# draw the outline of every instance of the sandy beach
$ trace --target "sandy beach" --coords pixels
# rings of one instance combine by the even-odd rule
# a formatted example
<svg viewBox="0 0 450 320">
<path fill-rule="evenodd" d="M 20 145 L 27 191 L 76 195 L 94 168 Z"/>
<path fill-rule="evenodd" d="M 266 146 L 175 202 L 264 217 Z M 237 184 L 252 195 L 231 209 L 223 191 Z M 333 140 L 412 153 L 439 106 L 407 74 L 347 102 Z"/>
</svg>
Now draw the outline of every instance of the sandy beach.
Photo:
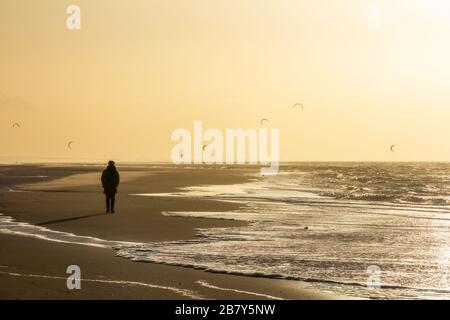
<svg viewBox="0 0 450 320">
<path fill-rule="evenodd" d="M 104 214 L 104 198 L 99 182 L 102 167 L 94 166 L 77 167 L 65 166 L 34 166 L 30 167 L 14 166 L 5 169 L 14 171 L 15 176 L 27 177 L 30 172 L 39 179 L 26 179 L 12 188 L 11 184 L 18 181 L 8 181 L 9 185 L 0 194 L 0 213 L 17 221 L 40 226 L 53 230 L 114 241 L 145 242 L 145 243 L 189 239 L 196 237 L 196 228 L 217 228 L 246 225 L 244 222 L 212 219 L 168 217 L 161 214 L 165 210 L 177 211 L 228 210 L 234 208 L 235 204 L 186 198 L 142 197 L 134 195 L 140 193 L 165 193 L 187 186 L 209 184 L 231 184 L 245 181 L 246 177 L 237 169 L 207 169 L 195 170 L 187 168 L 149 168 L 129 167 L 121 168 L 121 183 L 117 200 L 117 210 L 115 214 Z M 342 297 L 317 291 L 305 282 L 229 275 L 160 264 L 135 262 L 115 256 L 114 249 L 56 242 L 24 236 L 0 233 L 0 299 L 189 299 L 193 298 L 214 299 L 337 299 Z M 70 265 L 79 265 L 82 272 L 82 290 L 68 290 L 66 286 L 66 268 Z"/>
</svg>

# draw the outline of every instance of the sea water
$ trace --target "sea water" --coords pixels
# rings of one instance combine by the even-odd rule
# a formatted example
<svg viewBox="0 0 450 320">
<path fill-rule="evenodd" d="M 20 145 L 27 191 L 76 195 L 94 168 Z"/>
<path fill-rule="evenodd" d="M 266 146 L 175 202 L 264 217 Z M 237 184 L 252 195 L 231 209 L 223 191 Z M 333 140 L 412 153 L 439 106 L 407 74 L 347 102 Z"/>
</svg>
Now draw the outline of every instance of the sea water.
<svg viewBox="0 0 450 320">
<path fill-rule="evenodd" d="M 192 197 L 239 203 L 240 209 L 229 212 L 164 212 L 166 216 L 199 217 L 248 221 L 248 226 L 227 228 L 199 229 L 197 238 L 192 240 L 133 245 L 120 245 L 116 247 L 118 255 L 136 261 L 155 262 L 233 274 L 308 281 L 312 286 L 324 291 L 358 297 L 386 299 L 393 298 L 420 298 L 429 299 L 450 297 L 450 163 L 302 163 L 282 166 L 278 175 L 264 178 L 256 176 L 248 182 L 234 185 L 208 185 L 183 188 L 174 193 L 156 194 L 146 194 L 141 196 Z M 378 268 L 379 286 L 369 286 L 372 267 Z"/>
</svg>

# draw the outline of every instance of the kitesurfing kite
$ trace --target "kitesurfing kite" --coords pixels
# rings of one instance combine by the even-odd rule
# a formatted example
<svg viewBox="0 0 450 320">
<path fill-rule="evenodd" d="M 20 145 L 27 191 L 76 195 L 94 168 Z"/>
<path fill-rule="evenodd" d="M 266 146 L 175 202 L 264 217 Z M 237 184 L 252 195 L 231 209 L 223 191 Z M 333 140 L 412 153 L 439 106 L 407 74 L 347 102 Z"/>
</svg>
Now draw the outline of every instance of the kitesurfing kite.
<svg viewBox="0 0 450 320">
<path fill-rule="evenodd" d="M 294 110 L 295 109 L 297 108 L 301 109 L 302 112 L 304 108 L 302 104 L 301 103 L 297 103 L 293 105 Z"/>
<path fill-rule="evenodd" d="M 11 126 L 14 128 L 20 128 L 20 124 L 16 122 L 17 123 L 15 123 Z"/>
<path fill-rule="evenodd" d="M 68 148 L 71 149 L 72 149 L 72 144 L 76 142 L 74 141 L 69 141 L 67 145 Z"/>
<path fill-rule="evenodd" d="M 391 145 L 390 150 L 392 152 L 396 151 L 394 149 L 398 146 L 396 145 Z"/>
<path fill-rule="evenodd" d="M 264 126 L 265 122 L 269 122 L 269 120 L 265 118 L 261 120 L 261 126 Z"/>
</svg>

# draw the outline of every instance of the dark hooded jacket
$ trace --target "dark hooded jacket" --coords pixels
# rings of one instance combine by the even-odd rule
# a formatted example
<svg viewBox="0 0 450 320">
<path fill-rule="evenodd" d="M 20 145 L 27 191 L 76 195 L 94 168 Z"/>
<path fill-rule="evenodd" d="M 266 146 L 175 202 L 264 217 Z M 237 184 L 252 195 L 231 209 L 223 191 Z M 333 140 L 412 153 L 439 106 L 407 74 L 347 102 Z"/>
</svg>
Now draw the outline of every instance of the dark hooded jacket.
<svg viewBox="0 0 450 320">
<path fill-rule="evenodd" d="M 119 184 L 120 180 L 120 177 L 118 172 L 115 166 L 113 165 L 108 165 L 106 169 L 103 171 L 101 179 L 105 194 L 113 194 L 117 193 L 117 188 Z"/>
</svg>

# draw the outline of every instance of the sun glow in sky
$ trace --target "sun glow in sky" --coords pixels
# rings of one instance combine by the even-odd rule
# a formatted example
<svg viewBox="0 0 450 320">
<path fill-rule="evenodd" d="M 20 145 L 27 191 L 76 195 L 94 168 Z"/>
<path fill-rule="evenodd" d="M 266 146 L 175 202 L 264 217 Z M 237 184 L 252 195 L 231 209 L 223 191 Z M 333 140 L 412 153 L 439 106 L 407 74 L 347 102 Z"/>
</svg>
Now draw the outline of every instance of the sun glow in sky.
<svg viewBox="0 0 450 320">
<path fill-rule="evenodd" d="M 333 160 L 367 161 L 450 161 L 450 58 L 450 2 L 445 0 L 320 0 L 316 1 L 282 0 L 277 1 L 239 0 L 216 1 L 204 0 L 137 0 L 131 1 L 81 0 L 75 2 L 81 7 L 81 30 L 70 31 L 66 27 L 68 1 L 50 1 L 1 0 L 0 5 L 0 156 L 19 161 L 38 159 L 56 159 L 71 161 L 119 159 L 133 161 L 168 161 L 173 144 L 169 136 L 175 128 L 192 128 L 193 120 L 202 120 L 207 128 L 259 128 L 261 118 L 269 118 L 269 126 L 280 130 L 282 161 Z M 304 112 L 291 108 L 297 101 L 304 105 Z M 370 6 L 379 8 L 379 16 L 371 16 Z M 398 145 L 396 153 L 389 150 L 392 144 Z M 16 121 L 22 125 L 19 129 L 11 127 Z M 67 148 L 68 141 L 75 141 L 71 149 Z"/>
<path fill-rule="evenodd" d="M 422 1 L 422 5 L 430 10 L 432 14 L 439 16 L 450 16 L 450 2 L 446 0 L 434 0 L 432 1 Z"/>
</svg>

